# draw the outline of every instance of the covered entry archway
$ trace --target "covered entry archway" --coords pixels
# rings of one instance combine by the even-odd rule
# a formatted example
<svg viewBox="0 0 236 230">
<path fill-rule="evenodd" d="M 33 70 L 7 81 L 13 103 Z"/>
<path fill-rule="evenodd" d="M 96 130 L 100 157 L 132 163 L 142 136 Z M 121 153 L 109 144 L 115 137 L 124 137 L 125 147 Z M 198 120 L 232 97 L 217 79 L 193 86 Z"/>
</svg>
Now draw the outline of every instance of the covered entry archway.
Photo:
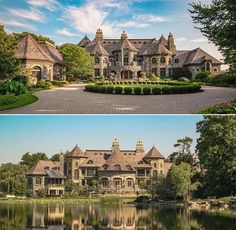
<svg viewBox="0 0 236 230">
<path fill-rule="evenodd" d="M 121 72 L 121 79 L 125 79 L 123 80 L 128 79 L 132 79 L 133 78 L 133 74 L 132 71 L 128 70 L 124 70 L 122 71 Z"/>
<path fill-rule="evenodd" d="M 35 78 L 37 78 L 37 82 L 38 81 L 42 80 L 42 71 L 41 67 L 38 66 L 34 66 L 32 69 L 32 76 Z"/>
</svg>

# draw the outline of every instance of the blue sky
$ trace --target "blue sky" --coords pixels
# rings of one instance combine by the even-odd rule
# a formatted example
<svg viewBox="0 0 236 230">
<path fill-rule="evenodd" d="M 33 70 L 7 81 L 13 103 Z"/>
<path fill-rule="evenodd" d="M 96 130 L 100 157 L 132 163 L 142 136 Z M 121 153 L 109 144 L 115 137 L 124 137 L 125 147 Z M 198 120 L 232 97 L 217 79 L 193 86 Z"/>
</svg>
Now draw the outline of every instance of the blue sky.
<svg viewBox="0 0 236 230">
<path fill-rule="evenodd" d="M 110 149 L 114 139 L 118 137 L 122 149 L 134 149 L 137 140 L 143 140 L 146 152 L 154 145 L 159 149 L 164 156 L 167 156 L 175 150 L 174 145 L 177 139 L 188 136 L 194 139 L 193 150 L 198 136 L 196 132 L 196 122 L 200 121 L 203 117 L 199 115 L 190 116 L 187 115 L 177 116 L 100 116 L 44 116 L 0 116 L 0 122 L 1 126 L 0 133 L 0 163 L 13 162 L 19 162 L 22 155 L 28 151 L 32 153 L 35 152 L 45 152 L 49 157 L 61 151 L 71 150 L 77 143 L 82 150 L 89 149 Z"/>
<path fill-rule="evenodd" d="M 173 32 L 175 37 L 178 49 L 192 49 L 200 47 L 218 58 L 222 58 L 216 47 L 208 42 L 195 27 L 188 11 L 190 2 L 199 1 L 208 4 L 212 0 L 15 0 L 11 1 L 7 0 L 0 0 L 0 22 L 4 24 L 8 32 L 17 31 L 29 31 L 49 37 L 54 40 L 59 44 L 67 42 L 78 43 L 86 33 L 93 40 L 96 28 L 102 28 L 104 32 L 105 37 L 114 38 L 120 37 L 121 32 L 124 30 L 128 32 L 130 38 L 158 38 L 163 34 L 168 37 L 169 32 Z"/>
</svg>

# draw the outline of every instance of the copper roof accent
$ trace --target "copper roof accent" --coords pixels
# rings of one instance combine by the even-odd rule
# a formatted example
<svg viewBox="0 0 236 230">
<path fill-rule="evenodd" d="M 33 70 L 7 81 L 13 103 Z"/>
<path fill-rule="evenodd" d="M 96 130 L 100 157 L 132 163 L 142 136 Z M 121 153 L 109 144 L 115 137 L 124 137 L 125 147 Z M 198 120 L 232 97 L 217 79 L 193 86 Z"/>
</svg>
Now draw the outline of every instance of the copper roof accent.
<svg viewBox="0 0 236 230">
<path fill-rule="evenodd" d="M 98 54 L 102 55 L 109 56 L 109 54 L 106 50 L 102 45 L 100 41 L 95 41 L 95 40 L 92 42 L 86 47 L 86 49 L 89 53 L 93 55 Z"/>
<path fill-rule="evenodd" d="M 53 58 L 49 55 L 48 55 L 37 41 L 29 34 L 27 34 L 27 35 L 18 40 L 17 48 L 16 53 L 16 57 L 20 59 L 21 59 L 42 60 L 47 61 L 55 62 Z"/>
<path fill-rule="evenodd" d="M 167 42 L 166 38 L 162 35 L 159 40 L 159 41 L 162 45 L 166 47 L 168 43 Z"/>
<path fill-rule="evenodd" d="M 160 158 L 165 159 L 165 157 L 157 150 L 155 146 L 153 146 L 149 152 L 145 155 L 145 158 Z"/>
<path fill-rule="evenodd" d="M 62 64 L 63 59 L 62 55 L 57 48 L 49 43 L 45 42 L 41 43 L 39 43 L 41 47 L 45 52 L 46 53 L 53 59 L 55 63 Z"/>
<path fill-rule="evenodd" d="M 213 64 L 222 64 L 221 62 L 209 54 L 204 51 L 200 48 L 197 48 L 189 52 L 189 54 L 184 64 L 186 65 L 193 64 L 200 64 L 204 61 L 206 60 L 210 60 Z"/>
<path fill-rule="evenodd" d="M 85 154 L 78 146 L 77 144 L 68 155 L 68 157 L 78 157 L 87 158 L 85 155 Z"/>
<path fill-rule="evenodd" d="M 47 175 L 45 171 L 45 170 L 49 169 L 47 170 L 52 170 L 56 168 L 60 168 L 60 162 L 47 161 L 41 160 L 39 161 L 38 161 L 36 165 L 35 165 L 28 171 L 26 175 Z"/>
<path fill-rule="evenodd" d="M 82 47 L 86 47 L 91 41 L 87 36 L 86 34 L 83 39 L 77 44 Z"/>
</svg>

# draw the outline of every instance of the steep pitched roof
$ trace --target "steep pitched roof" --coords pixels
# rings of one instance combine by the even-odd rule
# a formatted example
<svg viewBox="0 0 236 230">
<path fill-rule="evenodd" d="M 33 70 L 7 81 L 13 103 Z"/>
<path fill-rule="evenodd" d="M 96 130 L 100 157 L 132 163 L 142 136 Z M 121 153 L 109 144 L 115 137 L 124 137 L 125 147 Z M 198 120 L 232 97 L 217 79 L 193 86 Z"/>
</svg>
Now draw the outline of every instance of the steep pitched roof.
<svg viewBox="0 0 236 230">
<path fill-rule="evenodd" d="M 204 51 L 200 48 L 197 48 L 189 52 L 189 54 L 184 64 L 186 65 L 193 64 L 200 64 L 205 60 L 211 60 L 213 64 L 222 64 L 221 62 L 209 54 Z"/>
<path fill-rule="evenodd" d="M 155 146 L 153 146 L 149 152 L 145 155 L 145 158 L 160 158 L 165 159 L 165 157 L 157 150 Z"/>
<path fill-rule="evenodd" d="M 139 54 L 142 55 L 152 55 L 163 54 L 167 54 L 171 55 L 171 53 L 161 42 L 156 40 L 157 39 L 154 39 L 148 43 L 139 50 Z"/>
<path fill-rule="evenodd" d="M 51 170 L 55 168 L 60 168 L 60 162 L 47 161 L 41 160 L 37 162 L 37 164 L 32 167 L 27 173 L 27 175 L 47 175 L 45 171 L 45 169 L 49 169 Z"/>
<path fill-rule="evenodd" d="M 94 55 L 97 54 L 109 56 L 109 54 L 99 41 L 94 41 L 93 43 L 89 44 L 86 48 L 86 49 L 89 53 Z"/>
<path fill-rule="evenodd" d="M 55 63 L 57 63 L 61 64 L 63 60 L 62 54 L 59 51 L 56 47 L 49 43 L 45 42 L 41 43 L 40 44 L 41 48 L 53 59 Z"/>
<path fill-rule="evenodd" d="M 87 158 L 85 155 L 85 154 L 78 146 L 77 144 L 68 155 L 68 157 L 82 157 Z"/>
<path fill-rule="evenodd" d="M 121 39 L 115 44 L 114 45 L 113 51 L 117 51 L 122 50 L 126 48 L 132 50 L 130 51 L 138 52 L 138 49 L 127 39 Z"/>
<path fill-rule="evenodd" d="M 83 39 L 77 44 L 82 47 L 86 47 L 91 41 L 87 36 L 86 34 Z"/>
<path fill-rule="evenodd" d="M 23 59 L 42 60 L 54 62 L 54 59 L 48 55 L 36 40 L 29 34 L 28 34 L 20 39 L 19 40 L 17 45 L 16 56 L 18 58 Z"/>
<path fill-rule="evenodd" d="M 58 170 L 54 170 L 46 169 L 44 171 L 47 177 L 52 178 L 66 178 L 66 177 L 63 173 Z"/>
<path fill-rule="evenodd" d="M 162 35 L 159 40 L 159 41 L 163 46 L 167 46 L 167 42 L 166 38 Z"/>
</svg>

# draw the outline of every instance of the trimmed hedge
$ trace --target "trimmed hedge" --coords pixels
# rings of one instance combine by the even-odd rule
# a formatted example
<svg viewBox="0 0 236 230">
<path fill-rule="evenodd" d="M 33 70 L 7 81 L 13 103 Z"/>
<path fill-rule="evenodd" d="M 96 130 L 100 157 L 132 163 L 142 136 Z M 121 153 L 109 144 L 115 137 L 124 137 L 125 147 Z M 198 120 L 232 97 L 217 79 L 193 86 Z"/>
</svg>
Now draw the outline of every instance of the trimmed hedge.
<svg viewBox="0 0 236 230">
<path fill-rule="evenodd" d="M 199 92 L 201 88 L 201 86 L 197 84 L 189 84 L 179 85 L 173 86 L 175 85 L 169 85 L 171 86 L 166 85 L 162 87 L 161 86 L 157 87 L 152 87 L 154 88 L 147 86 L 143 87 L 135 86 L 131 87 L 127 87 L 108 85 L 102 85 L 88 84 L 90 85 L 86 85 L 85 90 L 89 92 L 104 93 L 110 94 L 114 93 L 117 94 L 121 94 L 132 95 L 130 94 L 140 95 L 142 94 L 147 95 L 154 94 L 152 95 L 165 94 L 177 94 L 192 93 Z"/>
</svg>

